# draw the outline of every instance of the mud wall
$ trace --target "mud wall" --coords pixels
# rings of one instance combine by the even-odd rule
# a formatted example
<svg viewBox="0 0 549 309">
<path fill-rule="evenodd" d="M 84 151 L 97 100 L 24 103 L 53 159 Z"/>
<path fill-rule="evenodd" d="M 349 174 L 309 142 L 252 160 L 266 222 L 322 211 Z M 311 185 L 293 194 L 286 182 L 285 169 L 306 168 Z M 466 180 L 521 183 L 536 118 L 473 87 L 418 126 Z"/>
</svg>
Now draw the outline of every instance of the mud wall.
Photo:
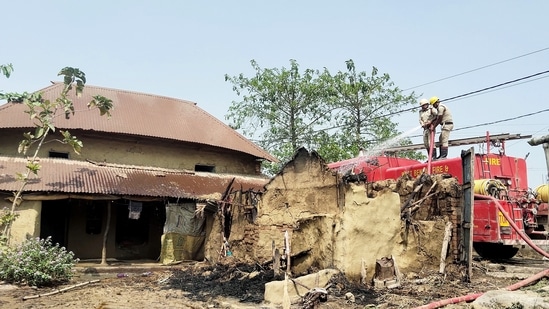
<svg viewBox="0 0 549 309">
<path fill-rule="evenodd" d="M 228 241 L 234 258 L 261 263 L 265 263 L 273 259 L 273 247 L 279 249 L 281 254 L 285 245 L 284 235 L 287 231 L 291 242 L 291 252 L 296 256 L 296 265 L 306 265 L 304 269 L 308 268 L 310 264 L 315 264 L 310 257 L 322 256 L 330 258 L 321 262 L 318 267 L 326 267 L 333 264 L 331 248 L 333 241 L 331 227 L 338 212 L 337 199 L 339 197 L 337 175 L 327 169 L 324 163 L 316 153 L 309 153 L 305 150 L 301 152 L 283 168 L 283 170 L 268 183 L 257 205 L 251 205 L 250 199 L 243 195 L 234 195 L 231 205 L 232 209 L 230 235 Z M 214 221 L 211 233 L 206 241 L 207 259 L 218 262 L 220 256 L 219 252 L 223 231 L 223 220 L 228 221 L 219 214 Z"/>
<path fill-rule="evenodd" d="M 70 146 L 57 142 L 45 144 L 40 150 L 37 156 L 45 158 L 49 157 L 49 152 L 68 153 L 70 160 L 88 160 L 99 162 L 178 169 L 195 170 L 195 165 L 213 166 L 216 173 L 228 173 L 258 175 L 258 163 L 254 157 L 237 152 L 225 151 L 220 148 L 173 141 L 154 138 L 150 138 L 112 134 L 90 133 L 89 131 L 71 130 L 72 134 L 76 136 L 82 141 L 84 146 L 81 150 L 81 154 L 77 155 Z M 28 130 L 12 129 L 14 130 L 3 130 L 3 143 L 0 143 L 0 155 L 17 157 L 21 156 L 17 151 L 19 143 L 23 138 L 23 133 Z M 63 140 L 59 132 L 50 135 L 49 140 L 56 139 Z"/>
<path fill-rule="evenodd" d="M 40 233 L 40 217 L 42 206 L 41 201 L 26 201 L 16 208 L 17 219 L 13 222 L 11 230 L 11 243 L 18 244 L 23 242 L 30 237 L 38 237 Z M 0 205 L 4 205 L 6 210 L 11 208 L 11 202 L 3 201 Z"/>
<path fill-rule="evenodd" d="M 286 231 L 290 239 L 291 267 L 292 273 L 302 275 L 319 269 L 333 267 L 340 269 L 350 278 L 357 280 L 361 278 L 363 260 L 366 267 L 367 278 L 371 279 L 374 274 L 376 259 L 392 256 L 401 270 L 415 272 L 438 269 L 446 221 L 459 222 L 461 199 L 461 190 L 455 179 L 436 176 L 425 178 L 423 184 L 407 175 L 396 181 L 390 180 L 373 183 L 345 183 L 341 181 L 341 176 L 328 168 L 317 154 L 301 150 L 266 186 L 257 208 L 257 216 L 253 218 L 249 216 L 245 205 L 234 206 L 231 230 L 229 240 L 232 257 L 209 257 L 214 261 L 221 261 L 225 258 L 253 261 L 262 265 L 267 265 L 272 262 L 274 248 L 284 253 Z M 458 225 L 454 223 L 454 232 L 447 263 L 451 263 L 457 257 L 457 237 Z M 218 228 L 217 232 L 211 232 L 216 240 L 206 240 L 207 245 L 212 249 L 211 244 L 218 246 L 222 229 Z M 221 226 L 218 215 L 213 224 L 213 229 Z M 413 205 L 414 212 L 402 207 L 408 203 Z"/>
</svg>

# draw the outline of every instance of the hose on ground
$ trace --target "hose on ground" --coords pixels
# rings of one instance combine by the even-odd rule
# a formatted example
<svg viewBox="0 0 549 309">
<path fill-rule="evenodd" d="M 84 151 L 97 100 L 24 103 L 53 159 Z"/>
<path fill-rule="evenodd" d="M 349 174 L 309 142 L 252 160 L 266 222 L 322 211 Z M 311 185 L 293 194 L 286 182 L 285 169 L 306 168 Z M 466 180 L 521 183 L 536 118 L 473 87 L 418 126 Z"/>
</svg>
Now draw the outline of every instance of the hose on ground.
<svg viewBox="0 0 549 309">
<path fill-rule="evenodd" d="M 474 194 L 475 199 L 488 199 L 494 201 L 500 211 L 510 224 L 511 226 L 524 241 L 537 252 L 544 256 L 549 258 L 549 253 L 546 252 L 533 243 L 531 239 L 514 223 L 514 221 L 496 198 L 489 196 Z M 447 305 L 460 303 L 461 302 L 469 302 L 473 301 L 485 293 L 475 293 L 457 297 L 438 301 L 425 305 L 414 308 L 415 309 L 433 309 L 442 307 Z M 544 277 L 549 276 L 549 269 L 546 269 L 532 276 L 507 287 L 504 290 L 513 291 L 537 281 Z"/>
</svg>

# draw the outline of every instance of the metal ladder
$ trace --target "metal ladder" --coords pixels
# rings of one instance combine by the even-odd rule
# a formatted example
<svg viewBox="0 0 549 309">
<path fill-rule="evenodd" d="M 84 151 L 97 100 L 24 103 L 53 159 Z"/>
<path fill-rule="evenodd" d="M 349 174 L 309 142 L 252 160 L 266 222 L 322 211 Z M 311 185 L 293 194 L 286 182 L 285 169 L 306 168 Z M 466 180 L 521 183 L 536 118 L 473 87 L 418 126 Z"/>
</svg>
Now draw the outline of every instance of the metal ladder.
<svg viewBox="0 0 549 309">
<path fill-rule="evenodd" d="M 482 154 L 481 157 L 481 161 L 482 177 L 485 179 L 491 179 L 491 173 L 490 164 L 488 158 L 488 154 Z"/>
</svg>

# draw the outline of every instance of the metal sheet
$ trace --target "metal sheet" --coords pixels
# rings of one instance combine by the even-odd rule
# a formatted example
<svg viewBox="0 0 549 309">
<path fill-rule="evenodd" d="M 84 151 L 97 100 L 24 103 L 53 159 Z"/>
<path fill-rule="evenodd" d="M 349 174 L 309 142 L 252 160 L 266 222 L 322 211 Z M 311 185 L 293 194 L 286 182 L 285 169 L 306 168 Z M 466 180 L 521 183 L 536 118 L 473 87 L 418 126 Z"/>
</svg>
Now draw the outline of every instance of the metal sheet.
<svg viewBox="0 0 549 309">
<path fill-rule="evenodd" d="M 25 188 L 25 192 L 44 192 L 94 194 L 104 194 L 120 196 L 141 196 L 187 198 L 209 200 L 216 200 L 220 198 L 234 178 L 233 188 L 245 191 L 251 190 L 258 191 L 263 191 L 265 185 L 269 179 L 263 178 L 224 174 L 218 174 L 146 167 L 101 164 L 101 166 L 88 162 L 62 159 L 49 158 L 40 160 L 41 169 L 37 177 L 31 179 Z M 24 171 L 26 160 L 22 158 L 6 157 L 0 157 L 0 191 L 17 191 L 21 183 L 15 179 L 15 173 Z"/>
<path fill-rule="evenodd" d="M 61 129 L 78 129 L 101 132 L 154 137 L 219 147 L 244 153 L 274 162 L 278 160 L 230 127 L 200 108 L 193 102 L 156 95 L 92 86 L 88 85 L 84 89 L 82 96 L 77 98 L 73 91 L 69 95 L 77 112 L 67 120 L 63 117 L 57 117 L 55 126 Z M 26 106 L 21 103 L 8 103 L 0 106 L 0 128 L 35 128 L 26 112 Z M 101 95 L 113 101 L 112 117 L 100 116 L 99 111 L 95 109 L 89 109 L 87 105 L 95 95 Z M 55 100 L 60 94 L 64 84 L 60 83 L 55 83 L 50 86 L 41 90 L 44 99 Z"/>
</svg>

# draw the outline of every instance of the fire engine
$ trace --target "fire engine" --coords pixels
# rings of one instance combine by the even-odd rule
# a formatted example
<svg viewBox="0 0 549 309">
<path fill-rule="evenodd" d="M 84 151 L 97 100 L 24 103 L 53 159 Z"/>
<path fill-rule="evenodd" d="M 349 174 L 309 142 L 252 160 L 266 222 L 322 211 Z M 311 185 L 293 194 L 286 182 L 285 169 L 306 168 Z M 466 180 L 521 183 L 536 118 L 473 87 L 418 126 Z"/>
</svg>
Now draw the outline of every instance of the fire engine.
<svg viewBox="0 0 549 309">
<path fill-rule="evenodd" d="M 472 234 L 474 250 L 482 257 L 489 259 L 508 259 L 513 257 L 521 247 L 528 245 L 539 248 L 539 245 L 547 245 L 549 236 L 549 185 L 543 184 L 533 189 L 528 186 L 526 159 L 506 155 L 505 150 L 505 140 L 532 138 L 518 134 L 502 134 L 490 136 L 488 132 L 486 136 L 448 141 L 450 146 L 459 146 L 471 144 L 477 144 L 483 148 L 482 153 L 475 153 L 473 158 L 474 198 L 472 210 L 473 214 Z M 456 178 L 462 185 L 464 179 L 462 157 L 449 158 L 424 162 L 394 156 L 397 152 L 423 149 L 423 144 L 385 148 L 382 155 L 364 156 L 328 164 L 329 168 L 348 174 L 361 175 L 364 180 L 371 182 L 387 179 L 397 179 L 406 173 L 416 177 L 426 172 L 433 174 L 448 174 Z M 538 139 L 530 139 L 530 145 L 544 144 L 549 170 L 549 136 Z"/>
</svg>

